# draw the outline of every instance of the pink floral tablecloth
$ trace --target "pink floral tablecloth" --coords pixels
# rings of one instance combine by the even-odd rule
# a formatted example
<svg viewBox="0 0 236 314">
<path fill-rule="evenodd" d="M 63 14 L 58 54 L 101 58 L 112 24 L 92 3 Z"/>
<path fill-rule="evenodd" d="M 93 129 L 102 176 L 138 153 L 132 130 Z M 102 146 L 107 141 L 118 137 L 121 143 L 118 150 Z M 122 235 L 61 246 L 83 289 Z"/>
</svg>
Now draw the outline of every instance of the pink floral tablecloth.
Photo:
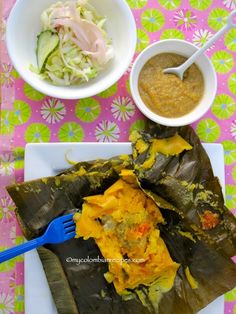
<svg viewBox="0 0 236 314">
<path fill-rule="evenodd" d="M 21 79 L 13 67 L 7 53 L 5 45 L 5 31 L 7 18 L 15 0 L 0 0 L 1 19 L 0 48 L 1 61 L 0 68 L 1 97 L 0 152 L 0 251 L 22 242 L 23 238 L 14 214 L 14 205 L 5 190 L 6 185 L 23 180 L 24 154 L 25 143 L 33 142 L 38 143 L 42 142 L 91 141 L 106 142 L 127 141 L 130 130 L 144 128 L 145 120 L 136 107 L 131 97 L 128 83 L 130 68 L 119 81 L 106 91 L 92 98 L 74 101 L 63 100 L 48 97 L 36 91 Z M 160 39 L 174 38 L 185 39 L 199 47 L 203 44 L 219 29 L 224 25 L 227 16 L 230 11 L 236 8 L 236 0 L 131 0 L 127 0 L 134 14 L 137 26 L 138 41 L 136 50 L 137 54 L 149 44 Z M 223 144 L 225 152 L 226 194 L 226 205 L 236 215 L 236 106 L 235 102 L 236 92 L 236 62 L 235 58 L 236 44 L 236 29 L 232 29 L 207 52 L 215 67 L 218 79 L 218 91 L 213 106 L 204 117 L 193 125 L 197 133 L 203 142 L 218 142 Z M 20 257 L 0 265 L 0 314 L 17 313 L 24 313 L 24 283 L 23 258 Z M 225 295 L 225 314 L 236 314 L 236 288 Z"/>
</svg>

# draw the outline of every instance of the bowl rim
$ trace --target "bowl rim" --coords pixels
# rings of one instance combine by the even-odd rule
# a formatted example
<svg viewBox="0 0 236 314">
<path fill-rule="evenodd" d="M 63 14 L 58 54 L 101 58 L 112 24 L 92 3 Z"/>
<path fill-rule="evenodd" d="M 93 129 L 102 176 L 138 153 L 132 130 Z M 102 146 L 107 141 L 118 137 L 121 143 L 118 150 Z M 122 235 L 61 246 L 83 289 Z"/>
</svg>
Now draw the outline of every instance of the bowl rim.
<svg viewBox="0 0 236 314">
<path fill-rule="evenodd" d="M 84 89 L 76 90 L 76 85 L 67 86 L 63 86 L 63 90 L 61 90 L 61 86 L 55 85 L 42 79 L 43 83 L 48 85 L 38 85 L 36 80 L 31 80 L 29 75 L 24 71 L 21 70 L 19 66 L 20 62 L 16 62 L 15 53 L 13 53 L 12 41 L 10 33 L 14 19 L 15 14 L 17 14 L 18 9 L 21 4 L 24 0 L 17 0 L 10 12 L 10 13 L 7 19 L 6 28 L 6 46 L 8 54 L 13 65 L 16 70 L 19 74 L 22 79 L 31 86 L 38 91 L 48 96 L 62 99 L 66 99 L 70 100 L 75 99 L 81 99 L 90 97 L 95 96 L 104 91 L 110 87 L 118 81 L 129 67 L 133 59 L 135 52 L 137 40 L 137 29 L 134 17 L 130 8 L 128 4 L 125 0 L 115 0 L 122 8 L 129 22 L 130 34 L 129 43 L 130 41 L 130 47 L 128 51 L 126 51 L 126 61 L 122 68 L 118 68 L 116 72 L 112 75 L 112 79 L 106 84 L 104 82 L 105 87 L 101 88 L 101 82 L 99 79 L 96 83 L 92 88 L 85 92 Z M 47 86 L 49 86 L 49 92 Z M 70 88 L 74 86 L 74 89 Z"/>
<path fill-rule="evenodd" d="M 135 76 L 139 76 L 140 71 L 137 73 L 136 67 L 141 64 L 140 68 L 142 68 L 147 61 L 140 61 L 147 52 L 152 50 L 156 47 L 162 44 L 170 44 L 179 43 L 193 48 L 196 50 L 200 49 L 192 43 L 185 40 L 177 39 L 166 39 L 164 40 L 160 40 L 153 43 L 148 46 L 139 54 L 134 63 L 131 70 L 129 82 L 130 82 L 130 86 L 131 94 L 133 98 L 135 103 L 142 113 L 148 118 L 153 121 L 162 125 L 173 127 L 188 125 L 196 121 L 202 117 L 211 107 L 217 92 L 217 75 L 213 65 L 209 57 L 203 53 L 199 58 L 204 58 L 208 65 L 211 72 L 212 78 L 212 82 L 211 97 L 212 99 L 198 115 L 191 114 L 191 118 L 186 119 L 186 115 L 180 117 L 174 118 L 170 118 L 158 115 L 149 109 L 142 100 L 138 91 L 138 98 L 135 90 L 134 78 Z M 204 78 L 204 73 L 202 73 L 202 74 Z M 199 107 L 197 105 L 195 108 Z M 194 112 L 194 110 L 190 112 Z"/>
</svg>

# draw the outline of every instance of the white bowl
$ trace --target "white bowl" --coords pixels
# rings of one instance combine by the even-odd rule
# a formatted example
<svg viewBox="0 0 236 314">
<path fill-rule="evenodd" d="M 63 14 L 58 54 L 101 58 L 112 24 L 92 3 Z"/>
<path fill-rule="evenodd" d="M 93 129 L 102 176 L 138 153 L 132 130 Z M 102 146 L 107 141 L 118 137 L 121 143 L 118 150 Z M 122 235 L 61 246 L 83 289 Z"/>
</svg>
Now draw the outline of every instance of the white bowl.
<svg viewBox="0 0 236 314">
<path fill-rule="evenodd" d="M 183 116 L 176 118 L 168 118 L 158 115 L 153 112 L 145 105 L 140 96 L 138 88 L 138 81 L 140 72 L 146 62 L 151 58 L 158 54 L 165 53 L 175 53 L 187 57 L 191 56 L 198 48 L 192 44 L 183 40 L 169 39 L 154 43 L 146 48 L 137 58 L 134 63 L 131 71 L 130 80 L 130 86 L 132 95 L 135 102 L 138 107 L 144 115 L 153 121 L 166 126 L 181 126 L 190 124 L 202 117 L 206 113 L 213 103 L 216 94 L 217 86 L 217 77 L 213 66 L 209 58 L 204 54 L 200 56 L 195 63 L 196 63 L 203 75 L 204 81 L 204 93 L 202 98 L 193 111 Z"/>
<path fill-rule="evenodd" d="M 30 63 L 37 67 L 36 52 L 35 54 L 37 37 L 41 30 L 41 25 L 40 18 L 42 11 L 58 0 L 17 0 L 17 1 L 11 12 L 7 22 L 6 37 L 6 41 L 9 54 L 14 66 L 23 79 L 33 87 L 39 91 L 50 96 L 65 99 L 78 99 L 92 96 L 106 90 L 120 78 L 126 70 L 131 62 L 135 51 L 136 43 L 136 27 L 132 12 L 125 0 L 89 0 L 89 3 L 93 5 L 99 14 L 107 17 L 106 28 L 109 36 L 112 40 L 115 53 L 114 57 L 100 74 L 94 79 L 81 85 L 75 86 L 65 86 L 67 87 L 56 86 L 40 79 L 38 75 L 29 70 Z"/>
</svg>

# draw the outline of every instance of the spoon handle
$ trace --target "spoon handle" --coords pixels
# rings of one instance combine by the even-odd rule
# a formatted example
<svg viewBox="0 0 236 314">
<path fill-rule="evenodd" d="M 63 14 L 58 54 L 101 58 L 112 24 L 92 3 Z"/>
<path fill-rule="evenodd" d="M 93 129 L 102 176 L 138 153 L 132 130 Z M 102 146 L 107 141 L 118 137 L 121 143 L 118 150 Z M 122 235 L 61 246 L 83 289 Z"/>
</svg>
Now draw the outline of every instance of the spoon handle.
<svg viewBox="0 0 236 314">
<path fill-rule="evenodd" d="M 235 10 L 230 13 L 230 14 L 227 21 L 227 24 L 222 28 L 210 39 L 207 42 L 204 46 L 197 51 L 188 59 L 181 66 L 181 71 L 185 72 L 185 70 L 191 66 L 195 61 L 198 57 L 200 55 L 210 47 L 211 47 L 213 43 L 219 39 L 222 35 L 224 33 L 228 30 L 233 27 L 236 27 L 236 24 L 233 19 L 236 14 L 236 10 Z"/>
</svg>

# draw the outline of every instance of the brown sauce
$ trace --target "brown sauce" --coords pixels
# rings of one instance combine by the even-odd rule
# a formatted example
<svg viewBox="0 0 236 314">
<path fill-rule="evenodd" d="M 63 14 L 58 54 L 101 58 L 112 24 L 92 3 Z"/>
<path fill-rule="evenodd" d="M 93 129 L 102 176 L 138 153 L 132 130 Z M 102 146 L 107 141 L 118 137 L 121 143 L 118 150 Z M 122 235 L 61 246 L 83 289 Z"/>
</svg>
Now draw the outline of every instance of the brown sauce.
<svg viewBox="0 0 236 314">
<path fill-rule="evenodd" d="M 189 113 L 197 106 L 203 95 L 204 89 L 204 81 L 203 76 L 198 67 L 194 64 L 184 72 L 184 79 L 180 80 L 175 74 L 164 74 L 162 70 L 171 67 L 176 67 L 182 64 L 186 59 L 185 57 L 172 53 L 163 53 L 157 55 L 149 60 L 143 67 L 140 73 L 138 83 L 139 92 L 142 99 L 145 104 L 150 110 L 159 115 L 170 118 L 175 118 L 183 116 Z"/>
</svg>

